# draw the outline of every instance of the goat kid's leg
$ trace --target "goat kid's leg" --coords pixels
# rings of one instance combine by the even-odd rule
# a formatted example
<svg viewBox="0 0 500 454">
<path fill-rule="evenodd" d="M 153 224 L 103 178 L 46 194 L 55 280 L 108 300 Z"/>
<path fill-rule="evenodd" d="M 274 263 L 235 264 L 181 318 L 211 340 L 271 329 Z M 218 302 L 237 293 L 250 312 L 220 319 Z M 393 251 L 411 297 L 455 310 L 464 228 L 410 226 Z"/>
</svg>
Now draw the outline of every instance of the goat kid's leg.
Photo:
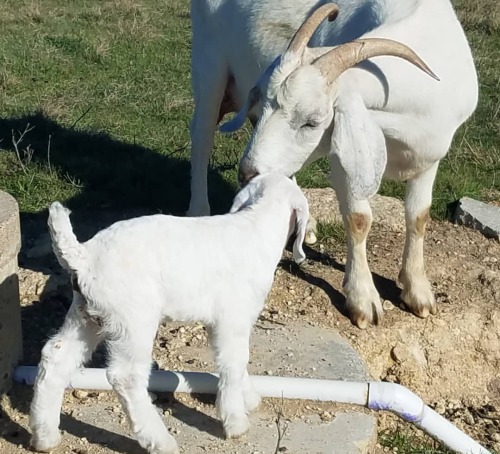
<svg viewBox="0 0 500 454">
<path fill-rule="evenodd" d="M 247 368 L 249 357 L 249 344 L 251 325 L 244 324 L 231 321 L 224 321 L 214 326 L 213 341 L 219 374 L 219 381 L 216 407 L 222 421 L 227 438 L 237 438 L 245 434 L 249 428 L 249 423 L 247 412 L 259 405 L 260 399 L 255 391 L 248 375 Z"/>
<path fill-rule="evenodd" d="M 107 377 L 114 390 L 118 395 L 139 444 L 151 454 L 178 454 L 179 452 L 176 441 L 169 433 L 151 400 L 147 390 L 151 368 L 153 342 L 157 327 L 152 327 L 148 330 L 143 329 L 132 336 L 129 331 L 127 336 L 109 342 L 109 365 L 107 371 Z"/>
<path fill-rule="evenodd" d="M 406 237 L 402 267 L 398 277 L 403 287 L 402 299 L 411 312 L 420 317 L 425 318 L 430 314 L 437 314 L 437 307 L 430 283 L 425 273 L 423 251 L 425 230 L 429 215 L 429 211 L 432 200 L 432 190 L 439 162 L 437 162 L 431 168 L 407 182 L 405 203 Z"/>
<path fill-rule="evenodd" d="M 86 302 L 79 293 L 74 292 L 73 301 L 62 327 L 58 333 L 46 343 L 42 351 L 41 359 L 34 389 L 34 395 L 30 410 L 29 424 L 32 434 L 30 444 L 36 451 L 49 452 L 60 443 L 61 437 L 59 429 L 61 406 L 65 389 L 75 371 L 91 358 L 92 353 L 100 342 L 99 327 L 86 313 L 85 308 Z"/>
<path fill-rule="evenodd" d="M 246 369 L 245 374 L 243 386 L 244 397 L 245 407 L 247 412 L 251 412 L 259 406 L 261 402 L 261 396 L 257 392 Z M 208 340 L 210 345 L 215 349 L 214 336 L 213 326 L 207 324 L 206 329 Z"/>
<path fill-rule="evenodd" d="M 377 324 L 382 320 L 383 312 L 379 294 L 375 287 L 371 273 L 368 265 L 366 251 L 366 239 L 371 227 L 372 219 L 372 211 L 367 200 L 359 201 L 352 198 L 346 190 L 347 184 L 342 176 L 337 173 L 332 179 L 332 185 L 336 192 L 346 231 L 347 245 L 347 257 L 343 287 L 346 298 L 346 308 L 352 322 L 361 329 L 365 329 L 370 324 Z"/>
</svg>

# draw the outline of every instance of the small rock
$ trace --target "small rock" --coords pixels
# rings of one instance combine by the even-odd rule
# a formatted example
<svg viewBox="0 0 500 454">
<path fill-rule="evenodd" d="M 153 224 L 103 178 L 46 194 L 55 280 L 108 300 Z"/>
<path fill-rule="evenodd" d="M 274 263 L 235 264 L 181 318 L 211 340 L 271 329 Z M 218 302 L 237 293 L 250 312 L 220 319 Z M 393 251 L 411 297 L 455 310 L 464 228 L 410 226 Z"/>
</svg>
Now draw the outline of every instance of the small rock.
<svg viewBox="0 0 500 454">
<path fill-rule="evenodd" d="M 403 344 L 399 341 L 393 348 L 391 352 L 393 357 L 396 362 L 402 363 L 411 359 L 411 353 L 407 347 L 407 346 Z"/>
<path fill-rule="evenodd" d="M 437 402 L 435 407 L 434 410 L 441 415 L 444 415 L 446 411 L 446 403 L 443 401 L 445 400 L 441 400 Z"/>
<path fill-rule="evenodd" d="M 323 411 L 320 415 L 321 420 L 324 421 L 331 421 L 333 419 L 333 415 L 329 412 L 327 411 Z"/>
<path fill-rule="evenodd" d="M 72 394 L 73 394 L 74 397 L 80 399 L 85 399 L 87 398 L 89 393 L 87 391 L 78 389 L 75 389 Z"/>
<path fill-rule="evenodd" d="M 389 310 L 393 310 L 395 308 L 394 304 L 390 301 L 388 300 L 384 300 L 383 305 L 383 309 L 389 311 Z"/>
</svg>

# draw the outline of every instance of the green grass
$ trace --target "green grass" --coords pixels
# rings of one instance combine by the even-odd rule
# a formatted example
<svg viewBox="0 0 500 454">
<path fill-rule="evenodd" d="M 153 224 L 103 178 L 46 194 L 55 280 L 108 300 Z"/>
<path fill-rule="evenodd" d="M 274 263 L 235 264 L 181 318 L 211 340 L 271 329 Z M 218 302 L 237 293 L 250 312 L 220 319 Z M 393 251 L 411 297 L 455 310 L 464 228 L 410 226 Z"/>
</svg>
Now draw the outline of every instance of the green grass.
<svg viewBox="0 0 500 454">
<path fill-rule="evenodd" d="M 345 241 L 345 230 L 343 225 L 341 222 L 337 223 L 325 222 L 317 222 L 317 238 L 320 243 L 327 242 L 340 243 Z"/>
<path fill-rule="evenodd" d="M 396 452 L 399 454 L 452 454 L 452 451 L 440 446 L 440 444 L 427 437 L 423 440 L 422 436 L 418 436 L 410 430 L 400 429 L 393 431 L 387 431 L 380 434 L 378 441 L 381 446 L 392 449 L 392 452 Z"/>
<path fill-rule="evenodd" d="M 432 439 L 419 430 L 417 430 L 408 426 L 398 426 L 394 431 L 384 431 L 378 435 L 378 443 L 383 447 L 392 449 L 389 452 L 400 454 L 453 454 L 454 451 L 449 450 L 436 441 Z M 492 454 L 496 454 L 496 451 L 489 449 Z"/>
<path fill-rule="evenodd" d="M 3 1 L 0 26 L 0 187 L 16 196 L 23 212 L 37 212 L 45 209 L 51 201 L 57 198 L 78 206 L 128 208 L 139 207 L 150 210 L 182 212 L 188 204 L 189 167 L 188 126 L 192 110 L 189 65 L 190 39 L 189 3 L 185 1 L 131 0 L 96 1 L 29 0 Z M 236 137 L 225 138 L 222 151 L 219 139 L 210 181 L 216 208 L 226 208 L 234 185 L 235 166 L 241 143 Z M 12 142 L 12 130 L 17 139 L 28 123 L 33 127 L 18 146 L 18 157 Z"/>
<path fill-rule="evenodd" d="M 0 19 L 0 188 L 14 194 L 24 213 L 42 212 L 53 199 L 60 199 L 72 205 L 91 208 L 136 208 L 177 213 L 186 209 L 189 195 L 189 141 L 188 126 L 193 107 L 190 88 L 190 36 L 189 1 L 183 0 L 3 0 Z M 458 132 L 449 156 L 443 161 L 436 184 L 433 211 L 435 216 L 445 218 L 448 203 L 466 195 L 483 199 L 500 198 L 499 78 L 500 60 L 496 57 L 500 41 L 498 5 L 495 0 L 471 2 L 455 0 L 472 45 L 481 81 L 481 101 L 475 116 Z M 235 187 L 236 164 L 249 134 L 246 130 L 232 136 L 217 136 L 210 176 L 211 203 L 217 212 L 227 209 Z M 323 160 L 300 173 L 298 180 L 305 187 L 327 186 L 328 164 Z M 386 182 L 382 188 L 382 194 L 403 196 L 404 185 Z M 17 156 L 13 144 L 12 131 L 17 139 L 29 122 L 32 128 L 18 145 Z"/>
</svg>

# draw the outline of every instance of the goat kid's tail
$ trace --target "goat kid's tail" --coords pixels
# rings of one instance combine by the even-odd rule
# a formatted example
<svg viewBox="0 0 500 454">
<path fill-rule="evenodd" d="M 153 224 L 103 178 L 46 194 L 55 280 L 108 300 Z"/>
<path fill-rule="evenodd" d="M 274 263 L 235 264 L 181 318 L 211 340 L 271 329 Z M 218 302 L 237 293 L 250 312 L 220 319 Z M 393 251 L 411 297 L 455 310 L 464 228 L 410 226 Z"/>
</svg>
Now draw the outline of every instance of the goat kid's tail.
<svg viewBox="0 0 500 454">
<path fill-rule="evenodd" d="M 69 217 L 71 211 L 58 202 L 53 202 L 49 208 L 49 212 L 48 225 L 52 242 L 52 248 L 61 266 L 67 270 L 75 272 L 82 269 L 87 263 L 86 251 L 83 245 L 79 243 L 73 231 Z"/>
</svg>

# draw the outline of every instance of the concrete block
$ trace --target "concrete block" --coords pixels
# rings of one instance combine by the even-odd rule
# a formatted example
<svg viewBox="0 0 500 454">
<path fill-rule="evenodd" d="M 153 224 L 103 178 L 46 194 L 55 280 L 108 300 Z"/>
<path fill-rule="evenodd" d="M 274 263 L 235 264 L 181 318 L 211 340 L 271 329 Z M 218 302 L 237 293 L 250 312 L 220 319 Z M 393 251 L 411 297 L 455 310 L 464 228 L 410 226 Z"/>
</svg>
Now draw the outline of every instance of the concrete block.
<svg viewBox="0 0 500 454">
<path fill-rule="evenodd" d="M 22 357 L 22 339 L 20 303 L 19 299 L 18 264 L 17 259 L 21 243 L 18 205 L 14 198 L 8 194 L 0 191 L 0 394 L 4 393 L 9 390 L 11 383 L 11 376 L 13 367 L 18 364 Z"/>
<path fill-rule="evenodd" d="M 276 399 L 271 403 L 266 398 L 260 408 L 251 414 L 251 426 L 249 432 L 240 440 L 224 440 L 222 432 L 222 427 L 214 406 L 196 406 L 180 402 L 178 406 L 166 405 L 172 415 L 164 414 L 165 424 L 169 427 L 181 448 L 181 452 L 192 454 L 216 453 L 221 454 L 260 454 L 277 452 L 278 434 L 276 423 L 277 411 L 281 406 L 283 411 L 282 430 L 287 426 L 280 443 L 279 452 L 298 454 L 374 454 L 377 437 L 377 416 L 355 406 L 348 405 L 340 406 L 333 403 L 322 404 L 331 417 L 322 419 L 323 411 L 315 407 L 321 403 L 313 401 L 304 402 Z M 253 374 L 343 380 L 366 381 L 370 379 L 364 362 L 346 340 L 333 330 L 291 322 L 282 327 L 271 322 L 258 321 L 259 328 L 255 328 L 252 336 L 249 372 Z M 136 452 L 137 444 L 129 443 L 130 449 L 125 448 L 126 438 L 110 434 L 128 435 L 127 428 L 119 423 L 121 409 L 109 411 L 109 402 L 95 399 L 91 405 L 79 405 L 78 418 L 88 427 L 95 431 L 94 443 L 113 444 L 113 448 L 104 452 Z M 212 354 L 206 346 L 198 346 L 190 348 L 190 355 L 208 363 L 212 362 Z"/>
<path fill-rule="evenodd" d="M 500 207 L 494 206 L 466 197 L 460 199 L 454 215 L 454 221 L 460 224 L 470 227 L 483 233 L 486 237 L 500 239 Z"/>
</svg>

